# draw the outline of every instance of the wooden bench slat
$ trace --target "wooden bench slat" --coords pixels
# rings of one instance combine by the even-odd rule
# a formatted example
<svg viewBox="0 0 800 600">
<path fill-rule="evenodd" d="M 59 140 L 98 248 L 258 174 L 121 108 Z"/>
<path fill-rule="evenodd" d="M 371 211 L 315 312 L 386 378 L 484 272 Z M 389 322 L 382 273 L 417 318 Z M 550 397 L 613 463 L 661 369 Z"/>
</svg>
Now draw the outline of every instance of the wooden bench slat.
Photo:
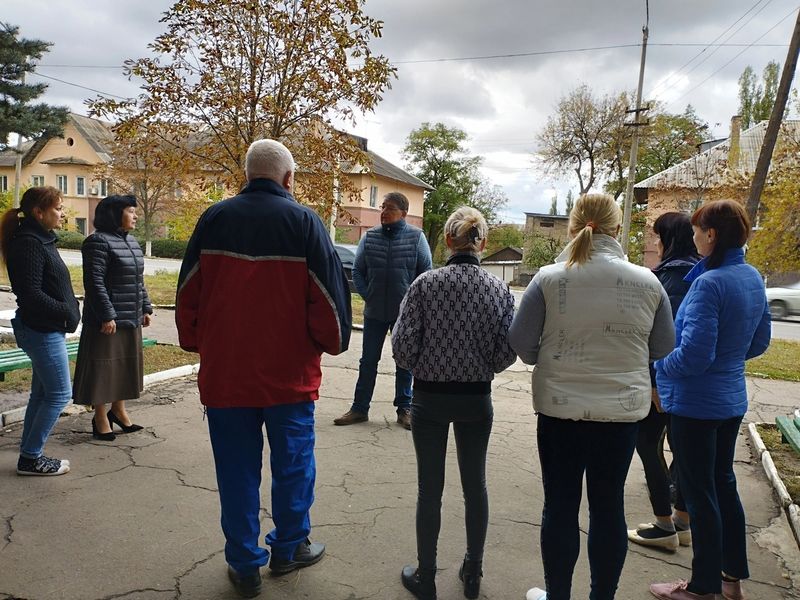
<svg viewBox="0 0 800 600">
<path fill-rule="evenodd" d="M 800 431 L 795 425 L 795 421 L 790 417 L 780 416 L 776 418 L 776 425 L 781 432 L 783 437 L 783 441 L 787 443 L 800 455 Z"/>
</svg>

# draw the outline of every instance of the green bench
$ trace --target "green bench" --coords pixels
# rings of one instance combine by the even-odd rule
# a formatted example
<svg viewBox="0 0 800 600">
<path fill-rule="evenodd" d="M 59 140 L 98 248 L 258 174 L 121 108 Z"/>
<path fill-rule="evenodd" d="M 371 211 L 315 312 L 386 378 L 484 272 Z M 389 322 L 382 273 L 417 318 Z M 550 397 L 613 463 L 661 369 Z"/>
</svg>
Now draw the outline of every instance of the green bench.
<svg viewBox="0 0 800 600">
<path fill-rule="evenodd" d="M 4 381 L 6 373 L 22 369 L 26 369 L 31 367 L 31 361 L 27 354 L 20 348 L 6 350 L 0 351 L 0 381 Z M 74 359 L 78 355 L 79 339 L 72 339 L 67 341 L 67 353 L 70 360 Z M 156 340 L 144 337 L 142 343 L 143 347 L 152 346 L 156 344 Z"/>
<path fill-rule="evenodd" d="M 800 455 L 800 418 L 794 417 L 780 416 L 776 418 L 776 424 L 782 435 L 783 443 L 787 443 Z"/>
</svg>

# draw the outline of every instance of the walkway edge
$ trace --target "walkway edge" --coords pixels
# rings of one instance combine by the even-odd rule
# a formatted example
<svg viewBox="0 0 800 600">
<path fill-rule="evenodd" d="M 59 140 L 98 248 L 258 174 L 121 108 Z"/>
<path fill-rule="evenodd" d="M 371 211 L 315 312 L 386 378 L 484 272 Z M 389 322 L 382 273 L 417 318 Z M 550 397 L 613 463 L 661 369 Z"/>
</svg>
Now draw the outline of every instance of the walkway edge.
<svg viewBox="0 0 800 600">
<path fill-rule="evenodd" d="M 199 371 L 200 363 L 189 365 L 185 365 L 154 373 L 144 376 L 144 387 L 145 389 L 154 384 L 159 383 L 173 379 L 185 377 L 196 374 Z M 5 427 L 24 420 L 26 407 L 23 406 L 0 413 L 0 426 Z M 65 412 L 77 405 L 71 404 L 65 408 Z"/>
<path fill-rule="evenodd" d="M 757 430 L 756 423 L 750 423 L 747 428 L 753 448 L 762 464 L 764 470 L 777 495 L 782 508 L 783 508 L 796 543 L 800 549 L 800 507 L 794 503 L 779 475 L 770 454 Z"/>
</svg>

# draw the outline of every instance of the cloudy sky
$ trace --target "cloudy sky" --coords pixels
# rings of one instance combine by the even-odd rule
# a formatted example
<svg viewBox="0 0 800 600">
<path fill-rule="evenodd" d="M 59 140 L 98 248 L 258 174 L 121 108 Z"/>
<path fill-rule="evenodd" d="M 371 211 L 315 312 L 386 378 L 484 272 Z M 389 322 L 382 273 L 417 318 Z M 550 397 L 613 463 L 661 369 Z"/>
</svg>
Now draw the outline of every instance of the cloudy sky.
<svg viewBox="0 0 800 600">
<path fill-rule="evenodd" d="M 367 0 L 364 12 L 385 22 L 384 35 L 372 46 L 396 64 L 399 76 L 375 112 L 361 118 L 353 132 L 368 138 L 371 149 L 402 166 L 400 151 L 409 132 L 426 120 L 463 128 L 470 136 L 470 152 L 484 157 L 483 173 L 492 183 L 502 186 L 510 201 L 503 214 L 506 221 L 524 222 L 524 212 L 548 212 L 552 196 L 557 193 L 562 212 L 566 191 L 577 188 L 576 181 L 547 179 L 534 168 L 535 137 L 561 97 L 582 83 L 602 94 L 635 89 L 639 72 L 641 29 L 645 22 L 645 0 L 403 0 Z M 731 116 L 738 110 L 738 77 L 747 64 L 760 73 L 769 60 L 784 62 L 797 12 L 797 0 L 650 0 L 650 34 L 645 75 L 644 98 L 662 101 L 670 112 L 682 112 L 688 102 L 711 126 L 714 137 L 727 137 Z M 158 19 L 171 0 L 2 0 L 2 20 L 20 27 L 22 36 L 51 41 L 54 45 L 37 70 L 50 85 L 44 100 L 86 114 L 84 99 L 96 95 L 85 88 L 125 97 L 137 94 L 136 83 L 123 78 L 119 67 L 125 59 L 148 55 L 146 45 L 164 30 Z"/>
</svg>

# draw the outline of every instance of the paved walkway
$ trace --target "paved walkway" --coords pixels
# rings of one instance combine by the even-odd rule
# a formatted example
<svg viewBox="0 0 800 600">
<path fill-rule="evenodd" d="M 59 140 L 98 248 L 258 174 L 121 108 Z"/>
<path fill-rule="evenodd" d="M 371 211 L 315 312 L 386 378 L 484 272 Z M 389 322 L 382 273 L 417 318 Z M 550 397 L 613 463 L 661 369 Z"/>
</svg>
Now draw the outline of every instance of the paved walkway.
<svg viewBox="0 0 800 600">
<path fill-rule="evenodd" d="M 153 388 L 130 411 L 147 429 L 109 444 L 90 439 L 90 414 L 62 417 L 47 447 L 50 454 L 71 459 L 73 472 L 58 478 L 22 478 L 14 474 L 20 428 L 14 426 L 0 433 L 0 599 L 54 600 L 123 598 L 129 600 L 235 598 L 226 578 L 215 480 L 207 432 L 194 381 L 186 378 Z M 410 433 L 394 424 L 392 364 L 384 358 L 370 422 L 345 428 L 334 427 L 331 420 L 348 408 L 357 371 L 361 340 L 355 333 L 351 350 L 341 357 L 326 357 L 322 397 L 317 404 L 317 478 L 312 537 L 327 544 L 328 555 L 319 565 L 279 578 L 266 577 L 262 598 L 345 600 L 411 600 L 399 581 L 400 567 L 415 561 L 414 515 L 416 495 L 415 459 Z M 486 550 L 482 598 L 521 600 L 529 586 L 543 584 L 538 542 L 542 496 L 527 368 L 519 363 L 495 380 L 495 422 L 488 459 L 491 518 Z M 749 600 L 800 598 L 800 554 L 759 464 L 752 461 L 744 436 L 740 438 L 736 467 L 747 516 L 752 579 L 745 587 Z M 463 510 L 453 444 L 451 439 L 439 551 L 439 599 L 463 599 L 456 573 L 464 552 Z M 672 554 L 631 545 L 617 598 L 621 600 L 649 599 L 648 582 L 686 577 L 692 556 L 688 548 Z M 768 420 L 800 404 L 800 386 L 751 380 L 752 409 L 747 419 Z M 626 508 L 631 526 L 651 518 L 641 466 L 635 457 L 627 485 Z M 589 596 L 585 535 L 575 579 L 575 599 Z M 269 527 L 269 484 L 262 485 L 264 535 Z M 585 534 L 587 525 L 585 511 L 580 520 Z"/>
</svg>

